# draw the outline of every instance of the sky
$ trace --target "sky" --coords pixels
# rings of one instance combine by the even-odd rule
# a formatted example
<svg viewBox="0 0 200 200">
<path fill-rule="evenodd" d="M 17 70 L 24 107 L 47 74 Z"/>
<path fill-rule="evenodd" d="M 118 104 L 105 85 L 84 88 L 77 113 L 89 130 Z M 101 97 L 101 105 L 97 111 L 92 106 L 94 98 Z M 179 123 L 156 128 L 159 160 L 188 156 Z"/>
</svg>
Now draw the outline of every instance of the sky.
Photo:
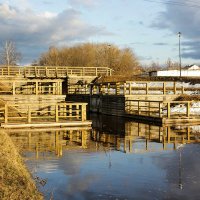
<svg viewBox="0 0 200 200">
<path fill-rule="evenodd" d="M 143 66 L 153 62 L 164 64 L 169 57 L 173 62 L 179 62 L 179 38 L 177 33 L 181 32 L 180 42 L 181 50 L 181 56 L 183 65 L 190 64 L 200 64 L 200 55 L 199 51 L 200 43 L 200 0 L 0 0 L 0 47 L 2 48 L 4 42 L 10 40 L 14 42 L 18 50 L 22 55 L 22 61 L 18 64 L 28 65 L 39 58 L 41 54 L 47 51 L 52 46 L 58 47 L 69 46 L 87 42 L 96 43 L 106 43 L 116 45 L 120 48 L 131 48 Z"/>
</svg>

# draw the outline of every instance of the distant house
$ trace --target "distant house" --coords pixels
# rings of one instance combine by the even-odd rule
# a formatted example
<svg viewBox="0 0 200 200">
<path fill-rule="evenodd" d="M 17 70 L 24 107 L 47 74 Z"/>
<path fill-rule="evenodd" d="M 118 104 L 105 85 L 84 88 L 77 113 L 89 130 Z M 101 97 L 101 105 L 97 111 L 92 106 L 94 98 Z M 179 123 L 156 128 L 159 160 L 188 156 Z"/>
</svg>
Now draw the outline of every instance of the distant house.
<svg viewBox="0 0 200 200">
<path fill-rule="evenodd" d="M 184 67 L 181 70 L 181 76 L 184 77 L 200 77 L 200 67 L 196 65 L 192 65 Z M 158 71 L 153 71 L 149 72 L 149 76 L 159 76 L 176 77 L 180 76 L 180 70 L 162 70 Z"/>
</svg>

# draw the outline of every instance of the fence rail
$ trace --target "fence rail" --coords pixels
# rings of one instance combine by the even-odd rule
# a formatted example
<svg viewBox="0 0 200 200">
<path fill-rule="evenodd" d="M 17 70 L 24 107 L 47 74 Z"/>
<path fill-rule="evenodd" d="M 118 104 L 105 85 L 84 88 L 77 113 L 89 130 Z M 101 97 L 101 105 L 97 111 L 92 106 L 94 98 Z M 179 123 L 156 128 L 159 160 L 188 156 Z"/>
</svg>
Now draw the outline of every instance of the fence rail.
<svg viewBox="0 0 200 200">
<path fill-rule="evenodd" d="M 86 121 L 86 107 L 87 103 L 81 103 L 65 102 L 67 103 L 43 104 L 9 104 L 1 105 L 0 108 L 0 121 L 6 124 L 9 123 L 19 123 L 26 122 L 24 123 L 43 122 L 47 121 L 50 122 L 60 122 L 73 121 L 71 120 L 78 121 Z"/>
<path fill-rule="evenodd" d="M 179 118 L 183 118 L 200 117 L 200 101 L 164 101 L 134 100 L 126 100 L 125 109 L 126 113 L 128 114 L 144 116 L 149 117 L 165 118 L 170 119 Z"/>
<path fill-rule="evenodd" d="M 21 67 L 17 66 L 11 66 L 7 67 L 3 66 L 0 69 L 0 76 L 21 76 L 29 78 L 64 78 L 70 75 L 81 76 L 96 76 L 103 75 L 110 76 L 112 73 L 112 69 L 107 67 L 77 67 L 57 66 L 25 66 Z"/>
<path fill-rule="evenodd" d="M 0 81 L 0 95 L 8 94 L 17 95 L 21 94 L 26 95 L 39 95 L 44 94 L 61 95 L 62 93 L 62 81 L 56 80 L 41 80 L 39 81 L 31 80 L 26 81 L 26 80 L 17 81 L 7 80 L 3 80 L 5 81 Z"/>
<path fill-rule="evenodd" d="M 199 94 L 200 92 L 200 88 L 193 85 L 189 85 L 172 81 L 171 82 L 159 81 L 128 81 L 124 82 L 112 82 L 87 85 L 88 84 L 78 85 L 70 85 L 68 89 L 69 93 L 84 94 L 93 94 L 114 95 L 153 95 L 157 96 L 162 95 L 170 95 L 191 94 Z"/>
</svg>

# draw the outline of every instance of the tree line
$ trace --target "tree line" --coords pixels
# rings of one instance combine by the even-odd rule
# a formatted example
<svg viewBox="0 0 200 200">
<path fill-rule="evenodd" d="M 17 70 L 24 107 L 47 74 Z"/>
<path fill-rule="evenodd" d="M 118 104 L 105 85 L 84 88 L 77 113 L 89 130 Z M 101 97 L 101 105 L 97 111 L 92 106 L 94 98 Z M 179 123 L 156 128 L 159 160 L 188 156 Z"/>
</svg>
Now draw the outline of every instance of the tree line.
<svg viewBox="0 0 200 200">
<path fill-rule="evenodd" d="M 100 43 L 96 44 L 92 43 L 85 43 L 74 46 L 68 47 L 50 47 L 48 51 L 41 54 L 40 57 L 31 65 L 48 66 L 62 66 L 85 67 L 110 67 L 113 71 L 113 75 L 132 75 L 141 73 L 141 71 L 148 71 L 168 69 L 180 69 L 179 63 L 175 62 L 172 62 L 170 58 L 166 61 L 165 66 L 161 66 L 159 63 L 153 62 L 147 66 L 141 67 L 139 60 L 132 50 L 129 48 L 120 49 L 118 46 L 105 43 Z M 6 41 L 1 45 L 0 52 L 0 64 L 9 66 L 10 65 L 17 65 L 21 58 L 21 53 L 18 52 L 15 43 L 12 41 Z"/>
<path fill-rule="evenodd" d="M 47 66 L 72 66 L 77 67 L 75 66 L 88 67 L 109 67 L 113 69 L 115 74 L 121 75 L 126 74 L 126 75 L 131 73 L 133 74 L 140 70 L 140 65 L 138 60 L 136 56 L 130 48 L 119 49 L 116 45 L 109 45 L 105 43 L 100 44 L 86 43 L 85 44 L 81 44 L 71 47 L 63 47 L 59 48 L 55 47 L 50 47 L 49 50 L 41 55 L 38 61 L 38 65 Z"/>
</svg>

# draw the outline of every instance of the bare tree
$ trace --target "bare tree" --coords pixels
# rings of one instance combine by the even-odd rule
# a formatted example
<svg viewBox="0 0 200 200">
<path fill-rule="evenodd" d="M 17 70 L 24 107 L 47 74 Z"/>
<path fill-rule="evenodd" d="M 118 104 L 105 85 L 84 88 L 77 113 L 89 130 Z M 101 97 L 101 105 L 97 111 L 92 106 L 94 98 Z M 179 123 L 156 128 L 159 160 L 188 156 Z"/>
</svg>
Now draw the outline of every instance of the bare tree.
<svg viewBox="0 0 200 200">
<path fill-rule="evenodd" d="M 22 55 L 18 52 L 17 51 L 15 44 L 13 41 L 8 40 L 7 42 L 6 40 L 2 46 L 0 54 L 0 60 L 1 64 L 7 65 L 8 66 L 12 65 L 16 65 L 19 60 L 20 62 L 21 56 Z"/>
</svg>

